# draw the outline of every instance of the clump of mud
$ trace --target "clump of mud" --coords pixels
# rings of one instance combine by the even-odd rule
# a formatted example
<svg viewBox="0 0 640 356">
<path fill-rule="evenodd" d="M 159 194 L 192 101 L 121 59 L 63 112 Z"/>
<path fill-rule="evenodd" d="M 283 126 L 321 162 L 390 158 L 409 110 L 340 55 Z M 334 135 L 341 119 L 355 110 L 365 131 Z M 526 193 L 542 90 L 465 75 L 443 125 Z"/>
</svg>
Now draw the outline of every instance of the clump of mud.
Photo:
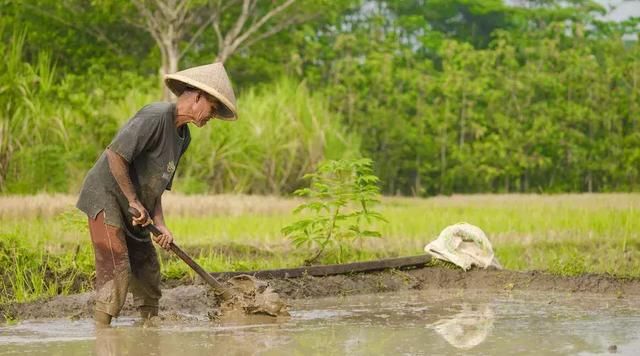
<svg viewBox="0 0 640 356">
<path fill-rule="evenodd" d="M 226 313 L 241 310 L 248 314 L 264 314 L 272 316 L 289 316 L 288 306 L 273 289 L 269 284 L 254 277 L 249 275 L 240 275 L 229 279 L 227 282 L 230 285 L 234 295 L 231 299 L 223 301 L 220 306 L 220 313 Z"/>
</svg>

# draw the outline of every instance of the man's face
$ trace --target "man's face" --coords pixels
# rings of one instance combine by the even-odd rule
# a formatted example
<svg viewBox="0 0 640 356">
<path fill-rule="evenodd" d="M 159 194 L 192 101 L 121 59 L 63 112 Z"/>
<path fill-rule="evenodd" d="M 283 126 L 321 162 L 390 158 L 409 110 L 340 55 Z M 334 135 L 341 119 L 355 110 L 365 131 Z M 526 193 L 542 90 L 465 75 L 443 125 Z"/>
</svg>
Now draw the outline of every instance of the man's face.
<svg viewBox="0 0 640 356">
<path fill-rule="evenodd" d="M 195 97 L 195 101 L 193 105 L 193 112 L 194 116 L 193 121 L 194 124 L 199 127 L 203 127 L 209 120 L 213 118 L 217 110 L 219 104 L 217 100 L 202 92 L 199 92 Z"/>
</svg>

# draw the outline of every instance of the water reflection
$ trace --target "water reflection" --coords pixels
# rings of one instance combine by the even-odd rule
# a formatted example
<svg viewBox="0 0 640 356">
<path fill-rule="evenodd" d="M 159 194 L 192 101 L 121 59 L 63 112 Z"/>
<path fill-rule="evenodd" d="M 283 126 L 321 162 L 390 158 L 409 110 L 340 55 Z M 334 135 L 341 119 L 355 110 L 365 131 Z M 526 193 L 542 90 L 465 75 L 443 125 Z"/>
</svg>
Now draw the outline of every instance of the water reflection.
<svg viewBox="0 0 640 356">
<path fill-rule="evenodd" d="M 462 310 L 453 316 L 442 319 L 430 325 L 430 326 L 451 345 L 460 349 L 470 349 L 482 343 L 492 333 L 495 317 L 493 310 L 488 304 L 480 305 L 472 305 L 464 302 L 461 306 Z"/>
<path fill-rule="evenodd" d="M 138 354 L 161 355 L 160 349 L 161 339 L 158 330 L 135 327 L 133 328 L 129 327 L 125 330 L 118 328 L 99 328 L 95 330 L 95 354 L 99 356 L 111 356 L 127 354 Z"/>
<path fill-rule="evenodd" d="M 291 337 L 280 330 L 278 320 L 261 318 L 236 318 L 222 322 L 192 322 L 188 324 L 166 320 L 158 321 L 149 325 L 140 325 L 136 323 L 123 323 L 110 328 L 101 328 L 95 329 L 95 335 L 94 354 L 100 356 L 122 355 L 126 354 L 163 355 L 199 354 L 208 355 L 216 354 L 231 355 L 256 355 L 291 342 Z M 284 318 L 281 322 L 288 320 Z"/>
<path fill-rule="evenodd" d="M 72 321 L 63 319 L 26 321 L 10 326 L 0 326 L 0 354 L 58 355 L 77 354 L 117 355 L 124 354 L 187 355 L 296 355 L 447 354 L 569 354 L 606 353 L 610 345 L 617 345 L 618 354 L 636 354 L 640 343 L 640 300 L 611 297 L 541 293 L 499 295 L 452 291 L 417 292 L 411 291 L 406 293 L 355 296 L 297 301 L 290 318 L 279 320 L 237 319 L 214 322 L 202 320 L 165 317 L 157 327 L 139 327 L 133 318 L 119 318 L 111 329 L 95 330 L 91 320 Z"/>
</svg>

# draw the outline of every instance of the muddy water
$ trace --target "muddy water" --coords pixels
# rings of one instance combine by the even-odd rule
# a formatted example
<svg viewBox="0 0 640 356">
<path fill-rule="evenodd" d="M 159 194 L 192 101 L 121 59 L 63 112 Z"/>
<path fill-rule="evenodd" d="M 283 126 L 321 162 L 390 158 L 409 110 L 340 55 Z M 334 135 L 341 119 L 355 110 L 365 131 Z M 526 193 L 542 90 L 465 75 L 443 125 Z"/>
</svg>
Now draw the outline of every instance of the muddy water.
<svg viewBox="0 0 640 356">
<path fill-rule="evenodd" d="M 488 294 L 484 292 L 448 290 L 444 291 L 422 291 L 293 301 L 289 318 L 240 318 L 212 322 L 202 315 L 186 315 L 167 317 L 156 326 L 140 327 L 133 318 L 118 318 L 113 328 L 95 330 L 91 321 L 63 319 L 24 321 L 14 325 L 0 327 L 0 354 L 66 355 L 77 354 L 120 355 L 199 355 L 222 354 L 226 355 L 337 354 L 361 355 L 378 354 L 536 354 L 600 354 L 615 351 L 619 354 L 640 354 L 640 300 L 630 297 L 620 298 L 581 294 L 511 293 Z"/>
</svg>

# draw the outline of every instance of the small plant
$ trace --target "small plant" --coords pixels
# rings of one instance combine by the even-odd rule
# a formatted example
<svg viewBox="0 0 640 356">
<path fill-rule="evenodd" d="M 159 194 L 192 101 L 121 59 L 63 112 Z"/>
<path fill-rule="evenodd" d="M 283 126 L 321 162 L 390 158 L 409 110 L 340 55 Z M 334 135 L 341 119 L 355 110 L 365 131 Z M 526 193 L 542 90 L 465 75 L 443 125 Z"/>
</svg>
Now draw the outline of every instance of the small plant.
<svg viewBox="0 0 640 356">
<path fill-rule="evenodd" d="M 14 315 L 6 313 L 3 313 L 0 317 L 0 321 L 4 320 L 4 325 L 7 326 L 11 326 L 16 325 L 19 321 Z"/>
<path fill-rule="evenodd" d="M 578 276 L 588 272 L 588 263 L 584 256 L 580 251 L 573 249 L 566 249 L 558 252 L 555 258 L 551 262 L 549 268 L 549 272 L 563 276 Z"/>
<path fill-rule="evenodd" d="M 318 168 L 316 172 L 305 175 L 305 179 L 311 179 L 310 187 L 297 190 L 294 194 L 308 198 L 307 202 L 303 203 L 295 209 L 293 213 L 308 212 L 309 216 L 283 228 L 282 232 L 291 239 L 296 247 L 304 246 L 314 251 L 312 256 L 304 262 L 310 264 L 315 263 L 330 246 L 338 249 L 338 262 L 342 262 L 350 243 L 364 237 L 382 237 L 379 232 L 365 228 L 375 221 L 387 221 L 380 213 L 373 210 L 374 205 L 379 204 L 379 189 L 377 185 L 379 180 L 372 172 L 372 161 L 368 159 L 356 159 L 354 160 L 332 160 L 323 162 Z"/>
</svg>

